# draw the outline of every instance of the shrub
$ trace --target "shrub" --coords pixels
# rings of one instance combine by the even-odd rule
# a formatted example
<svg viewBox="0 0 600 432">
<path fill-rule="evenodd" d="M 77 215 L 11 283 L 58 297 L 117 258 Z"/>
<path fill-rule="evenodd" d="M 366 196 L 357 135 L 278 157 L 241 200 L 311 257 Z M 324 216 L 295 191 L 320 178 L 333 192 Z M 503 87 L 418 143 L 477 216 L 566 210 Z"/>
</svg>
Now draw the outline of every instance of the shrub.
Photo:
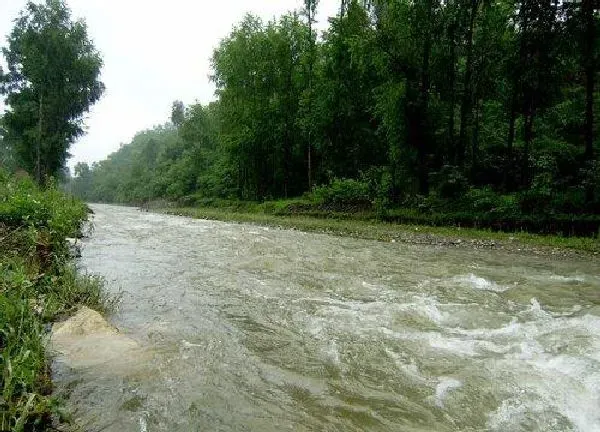
<svg viewBox="0 0 600 432">
<path fill-rule="evenodd" d="M 563 191 L 555 193 L 552 198 L 551 204 L 551 208 L 561 213 L 575 214 L 580 213 L 586 208 L 586 199 L 584 187 L 578 186 L 576 187 L 571 187 Z"/>
<path fill-rule="evenodd" d="M 469 190 L 466 194 L 464 199 L 466 204 L 470 207 L 477 212 L 489 212 L 493 210 L 497 207 L 498 203 L 498 196 L 490 187 L 486 187 L 481 189 L 473 188 Z"/>
<path fill-rule="evenodd" d="M 368 196 L 373 199 L 372 203 L 377 219 L 385 219 L 388 215 L 388 211 L 390 206 L 393 187 L 392 177 L 387 167 L 372 167 L 364 172 L 361 177 L 363 182 L 368 185 Z"/>
<path fill-rule="evenodd" d="M 432 174 L 432 179 L 435 187 L 435 191 L 439 196 L 440 198 L 447 199 L 457 199 L 463 196 L 468 191 L 468 181 L 467 179 L 459 168 L 451 165 L 445 165 L 439 172 Z"/>
<path fill-rule="evenodd" d="M 312 193 L 313 199 L 319 203 L 326 204 L 339 204 L 344 205 L 349 204 L 353 205 L 357 204 L 362 205 L 366 204 L 370 206 L 369 184 L 363 181 L 351 179 L 335 179 L 328 185 L 315 187 Z"/>
<path fill-rule="evenodd" d="M 66 237 L 78 234 L 87 215 L 87 208 L 83 203 L 63 194 L 53 185 L 41 190 L 27 177 L 14 178 L 0 172 L 0 390 L 0 430 L 44 430 L 51 424 L 51 414 L 56 411 L 56 403 L 49 396 L 52 389 L 51 379 L 43 341 L 44 324 L 71 310 L 79 303 L 101 310 L 114 306 L 114 301 L 107 298 L 102 288 L 102 280 L 88 276 L 79 276 L 70 260 Z"/>
<path fill-rule="evenodd" d="M 482 188 L 471 188 L 465 195 L 463 199 L 460 203 L 460 208 L 472 209 L 475 214 L 486 214 L 495 215 L 495 217 L 513 217 L 517 216 L 519 212 L 519 208 L 517 200 L 514 195 L 500 195 L 489 187 Z"/>
<path fill-rule="evenodd" d="M 38 228 L 45 228 L 49 230 L 53 240 L 58 240 L 71 236 L 77 235 L 82 223 L 87 217 L 87 208 L 84 203 L 64 194 L 53 185 L 44 190 L 38 189 L 30 178 L 14 179 L 10 178 L 3 182 L 0 186 L 0 222 L 7 226 L 18 227 L 28 226 Z"/>
</svg>

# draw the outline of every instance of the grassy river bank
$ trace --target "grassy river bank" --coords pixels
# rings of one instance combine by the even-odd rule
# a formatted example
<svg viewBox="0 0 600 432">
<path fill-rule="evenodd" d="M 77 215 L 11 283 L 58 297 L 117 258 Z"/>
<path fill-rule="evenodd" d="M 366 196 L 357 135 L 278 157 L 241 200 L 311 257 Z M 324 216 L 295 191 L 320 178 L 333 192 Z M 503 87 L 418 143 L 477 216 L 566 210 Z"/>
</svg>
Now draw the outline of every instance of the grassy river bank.
<svg viewBox="0 0 600 432">
<path fill-rule="evenodd" d="M 329 233 L 334 235 L 345 236 L 389 242 L 435 245 L 441 246 L 484 249 L 500 249 L 520 253 L 529 253 L 552 256 L 567 256 L 584 255 L 594 257 L 600 255 L 600 239 L 596 237 L 584 237 L 534 234 L 522 231 L 514 232 L 505 232 L 483 229 L 396 223 L 377 220 L 375 213 L 365 212 L 315 212 L 298 210 L 298 205 L 282 202 L 280 203 L 244 204 L 191 207 L 170 207 L 163 204 L 154 206 L 154 210 L 159 212 L 195 218 L 255 224 L 307 231 Z"/>
<path fill-rule="evenodd" d="M 80 274 L 75 267 L 69 239 L 80 237 L 89 212 L 84 203 L 64 194 L 54 187 L 41 190 L 28 178 L 17 179 L 0 172 L 0 405 L 0 430 L 23 431 L 46 430 L 57 423 L 69 419 L 58 400 L 53 394 L 49 354 L 47 348 L 47 335 L 53 322 L 66 317 L 73 313 L 81 304 L 102 312 L 111 306 L 111 300 L 104 294 L 102 280 L 93 276 Z"/>
</svg>

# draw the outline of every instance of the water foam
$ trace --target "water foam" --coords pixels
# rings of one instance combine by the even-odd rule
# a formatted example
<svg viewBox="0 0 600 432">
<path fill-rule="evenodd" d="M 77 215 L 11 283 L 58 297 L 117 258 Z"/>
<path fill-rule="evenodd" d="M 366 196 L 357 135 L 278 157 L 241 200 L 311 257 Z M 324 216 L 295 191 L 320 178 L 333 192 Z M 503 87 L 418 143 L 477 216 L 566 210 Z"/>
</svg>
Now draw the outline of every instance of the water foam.
<svg viewBox="0 0 600 432">
<path fill-rule="evenodd" d="M 340 354 L 337 344 L 335 340 L 332 340 L 327 346 L 324 350 L 324 352 L 326 359 L 334 365 L 336 366 L 340 366 L 341 365 Z"/>
<path fill-rule="evenodd" d="M 141 416 L 139 419 L 140 432 L 147 432 L 147 422 L 145 416 Z"/>
<path fill-rule="evenodd" d="M 563 430 L 592 431 L 600 430 L 600 380 L 600 317 L 591 315 L 577 316 L 553 315 L 545 311 L 536 299 L 532 298 L 528 307 L 524 308 L 518 315 L 522 321 L 515 319 L 508 325 L 495 329 L 481 329 L 473 330 L 453 329 L 454 333 L 480 340 L 492 341 L 503 350 L 502 359 L 486 364 L 500 393 L 514 393 L 520 389 L 520 395 L 505 398 L 496 410 L 489 415 L 488 428 L 496 431 L 513 430 L 523 427 L 534 427 L 540 430 Z M 544 341 L 557 335 L 584 341 L 573 348 L 575 352 L 565 354 L 545 346 Z"/>
<path fill-rule="evenodd" d="M 418 383 L 423 384 L 427 382 L 427 379 L 423 376 L 414 360 L 412 360 L 409 362 L 404 361 L 403 357 L 397 353 L 386 347 L 385 350 L 386 354 L 393 360 L 395 364 L 405 376 Z"/>
<path fill-rule="evenodd" d="M 568 283 L 584 283 L 587 279 L 583 276 L 577 275 L 573 276 L 553 275 L 549 277 L 551 280 Z"/>
<path fill-rule="evenodd" d="M 465 276 L 458 276 L 452 279 L 453 281 L 461 284 L 469 286 L 474 289 L 478 290 L 495 292 L 499 293 L 504 292 L 510 289 L 510 286 L 505 286 L 499 285 L 495 282 L 478 276 L 472 273 Z"/>
<path fill-rule="evenodd" d="M 435 405 L 443 409 L 444 405 L 444 401 L 449 392 L 457 389 L 462 387 L 463 383 L 456 379 L 449 377 L 440 377 L 439 381 L 436 387 L 435 394 Z"/>
<path fill-rule="evenodd" d="M 589 360 L 567 356 L 552 357 L 540 350 L 529 356 L 514 356 L 519 362 L 508 359 L 501 365 L 505 372 L 514 375 L 506 382 L 517 382 L 521 387 L 520 395 L 504 399 L 498 409 L 489 414 L 488 427 L 492 430 L 513 430 L 522 422 L 534 422 L 540 430 L 575 430 L 584 432 L 600 430 L 600 415 L 598 411 L 600 404 L 600 372 L 589 373 L 590 370 L 598 369 L 598 364 L 593 364 Z M 511 387 L 507 384 L 505 390 L 514 392 L 514 383 Z"/>
</svg>

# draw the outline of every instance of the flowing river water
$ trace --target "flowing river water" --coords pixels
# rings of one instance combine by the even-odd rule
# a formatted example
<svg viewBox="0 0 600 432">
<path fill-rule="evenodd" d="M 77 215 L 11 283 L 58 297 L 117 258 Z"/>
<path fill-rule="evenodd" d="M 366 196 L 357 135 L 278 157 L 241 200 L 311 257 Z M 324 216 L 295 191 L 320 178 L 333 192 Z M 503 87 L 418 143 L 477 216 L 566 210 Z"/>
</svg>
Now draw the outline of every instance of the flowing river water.
<svg viewBox="0 0 600 432">
<path fill-rule="evenodd" d="M 77 422 L 84 430 L 107 431 L 600 431 L 600 266 L 597 260 L 562 260 L 489 251 L 394 244 L 140 212 L 131 208 L 95 205 L 94 234 L 84 242 L 81 267 L 106 278 L 109 291 L 122 293 L 121 305 L 111 321 L 120 332 L 95 330 L 76 332 L 62 342 L 54 366 L 56 380 Z"/>
</svg>

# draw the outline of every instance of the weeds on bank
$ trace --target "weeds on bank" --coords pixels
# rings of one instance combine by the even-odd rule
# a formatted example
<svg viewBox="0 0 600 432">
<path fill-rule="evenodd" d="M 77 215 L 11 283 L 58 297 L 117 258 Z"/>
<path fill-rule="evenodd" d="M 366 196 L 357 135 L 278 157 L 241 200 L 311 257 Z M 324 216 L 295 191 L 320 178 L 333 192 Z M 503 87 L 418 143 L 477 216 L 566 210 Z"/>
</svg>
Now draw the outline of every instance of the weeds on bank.
<svg viewBox="0 0 600 432">
<path fill-rule="evenodd" d="M 0 404 L 0 430 L 22 431 L 45 430 L 57 419 L 61 417 L 58 403 L 51 397 L 52 385 L 49 364 L 44 345 L 45 336 L 51 322 L 72 312 L 80 303 L 100 311 L 105 311 L 115 305 L 103 289 L 103 281 L 99 277 L 78 274 L 71 258 L 67 238 L 78 235 L 87 216 L 87 209 L 83 203 L 65 195 L 52 186 L 42 191 L 28 178 L 18 180 L 0 172 Z"/>
</svg>

